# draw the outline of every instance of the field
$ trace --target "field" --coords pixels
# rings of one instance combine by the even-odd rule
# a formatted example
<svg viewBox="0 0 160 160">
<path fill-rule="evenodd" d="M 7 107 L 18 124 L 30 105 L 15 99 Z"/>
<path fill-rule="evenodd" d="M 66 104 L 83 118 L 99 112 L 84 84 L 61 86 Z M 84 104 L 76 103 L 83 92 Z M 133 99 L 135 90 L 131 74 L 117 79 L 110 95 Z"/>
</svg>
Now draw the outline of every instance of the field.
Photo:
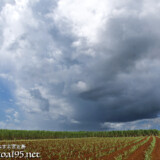
<svg viewBox="0 0 160 160">
<path fill-rule="evenodd" d="M 0 140 L 1 159 L 20 159 L 25 160 L 23 159 L 54 160 L 124 160 L 160 160 L 160 137 L 151 135 L 153 136 L 128 137 L 99 137 L 77 138 L 51 139 L 24 140 Z M 40 158 L 31 158 L 31 156 L 35 156 L 38 151 Z M 22 143 L 26 147 L 21 148 Z M 13 148 L 13 144 L 16 145 L 14 150 Z M 14 156 L 14 158 L 9 158 L 9 156 Z M 3 158 L 4 156 L 8 156 L 8 158 Z M 24 159 L 24 156 L 29 157 Z"/>
</svg>

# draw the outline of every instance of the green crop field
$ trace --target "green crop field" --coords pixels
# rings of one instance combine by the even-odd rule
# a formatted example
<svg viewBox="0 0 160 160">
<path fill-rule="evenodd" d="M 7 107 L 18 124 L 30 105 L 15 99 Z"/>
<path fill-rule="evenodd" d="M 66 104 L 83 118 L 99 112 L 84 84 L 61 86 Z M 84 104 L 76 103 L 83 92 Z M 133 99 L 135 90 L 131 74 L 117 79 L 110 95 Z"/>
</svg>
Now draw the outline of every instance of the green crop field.
<svg viewBox="0 0 160 160">
<path fill-rule="evenodd" d="M 142 130 L 124 131 L 86 132 L 82 131 L 76 132 L 63 132 L 41 131 L 36 131 L 4 130 L 0 130 L 0 159 L 8 159 L 12 160 L 16 159 L 27 160 L 33 159 L 40 160 L 124 160 L 156 160 L 156 156 L 160 156 L 159 148 L 160 150 L 160 145 L 159 130 Z"/>
</svg>

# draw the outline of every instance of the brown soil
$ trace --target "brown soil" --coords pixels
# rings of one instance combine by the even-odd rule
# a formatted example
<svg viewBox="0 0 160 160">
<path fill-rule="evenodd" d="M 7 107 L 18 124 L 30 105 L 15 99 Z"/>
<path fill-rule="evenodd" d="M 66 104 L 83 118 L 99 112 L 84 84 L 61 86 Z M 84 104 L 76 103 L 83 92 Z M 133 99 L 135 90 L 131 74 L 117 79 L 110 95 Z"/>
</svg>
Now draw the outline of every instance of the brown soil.
<svg viewBox="0 0 160 160">
<path fill-rule="evenodd" d="M 152 153 L 152 160 L 160 160 L 160 138 L 156 137 L 156 143 Z"/>
<path fill-rule="evenodd" d="M 151 137 L 148 142 L 147 142 L 143 145 L 141 146 L 130 155 L 127 159 L 128 160 L 144 160 L 145 156 L 145 151 L 147 150 L 153 139 L 153 137 Z"/>
<path fill-rule="evenodd" d="M 146 139 L 148 137 L 146 137 L 144 138 L 140 141 L 136 143 L 134 143 L 121 149 L 114 152 L 108 155 L 101 157 L 100 156 L 100 160 L 115 160 L 115 156 L 116 157 L 119 155 L 125 153 L 123 152 L 128 150 L 135 145 L 140 143 Z"/>
</svg>

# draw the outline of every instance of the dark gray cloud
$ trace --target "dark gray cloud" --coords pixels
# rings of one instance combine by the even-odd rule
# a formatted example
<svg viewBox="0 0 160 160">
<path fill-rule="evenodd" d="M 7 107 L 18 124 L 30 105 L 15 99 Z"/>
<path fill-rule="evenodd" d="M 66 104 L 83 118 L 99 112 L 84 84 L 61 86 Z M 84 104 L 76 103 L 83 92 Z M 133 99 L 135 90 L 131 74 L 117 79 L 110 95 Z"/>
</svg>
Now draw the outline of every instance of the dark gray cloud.
<svg viewBox="0 0 160 160">
<path fill-rule="evenodd" d="M 49 103 L 47 99 L 43 97 L 42 96 L 39 90 L 37 89 L 33 89 L 35 90 L 31 90 L 30 93 L 31 96 L 38 101 L 38 103 L 40 106 L 42 111 L 49 111 Z"/>
<path fill-rule="evenodd" d="M 93 121 L 108 122 L 120 122 L 133 121 L 138 119 L 151 118 L 155 117 L 159 114 L 160 108 L 160 103 L 158 95 L 159 91 L 157 87 L 159 83 L 159 70 L 157 65 L 154 72 L 152 66 L 157 58 L 157 52 L 156 48 L 159 48 L 159 32 L 157 29 L 158 19 L 145 17 L 139 18 L 139 14 L 137 15 L 132 15 L 126 13 L 126 15 L 120 16 L 114 16 L 107 21 L 106 25 L 106 29 L 100 35 L 101 40 L 97 48 L 96 53 L 102 53 L 100 58 L 98 55 L 92 60 L 95 62 L 95 66 L 93 65 L 89 69 L 90 73 L 87 74 L 91 76 L 89 83 L 92 84 L 91 88 L 88 90 L 79 94 L 80 99 L 81 97 L 85 101 L 91 101 L 96 103 L 89 109 L 95 112 L 92 116 L 88 114 L 87 121 L 90 117 Z M 155 24 L 155 26 L 149 25 L 153 23 Z M 140 67 L 142 62 L 142 68 Z M 82 119 L 84 120 L 84 116 Z"/>
<path fill-rule="evenodd" d="M 107 41 L 101 41 L 101 45 L 104 49 L 96 52 L 102 52 L 104 56 L 95 58 L 95 66 L 89 69 L 88 75 L 90 75 L 89 84 L 92 84 L 92 87 L 87 91 L 80 93 L 78 96 L 84 100 L 86 105 L 80 103 L 79 109 L 76 116 L 78 117 L 80 121 L 92 121 L 93 123 L 98 122 L 124 122 L 133 121 L 139 119 L 149 118 L 153 118 L 158 116 L 160 110 L 159 91 L 158 87 L 159 81 L 159 65 L 153 65 L 156 61 L 157 57 L 157 52 L 155 48 L 159 48 L 159 41 L 158 43 L 159 36 L 159 32 L 154 33 L 155 30 L 144 22 L 139 23 L 139 20 L 131 17 L 128 17 L 131 19 L 124 20 L 121 18 L 112 21 L 109 23 L 115 23 L 116 27 L 112 26 L 108 31 L 108 34 L 104 34 L 103 37 L 106 35 L 107 39 L 113 43 L 113 46 L 108 45 Z M 122 32 L 122 28 L 123 24 L 128 29 L 134 32 L 136 34 L 125 36 L 126 32 Z M 95 104 L 88 105 L 87 101 L 93 102 Z M 88 110 L 84 110 L 86 108 L 81 106 L 87 106 Z M 153 22 L 148 19 L 148 24 Z M 134 23 L 134 27 L 132 24 L 129 23 Z M 125 39 L 122 39 L 124 35 Z"/>
</svg>

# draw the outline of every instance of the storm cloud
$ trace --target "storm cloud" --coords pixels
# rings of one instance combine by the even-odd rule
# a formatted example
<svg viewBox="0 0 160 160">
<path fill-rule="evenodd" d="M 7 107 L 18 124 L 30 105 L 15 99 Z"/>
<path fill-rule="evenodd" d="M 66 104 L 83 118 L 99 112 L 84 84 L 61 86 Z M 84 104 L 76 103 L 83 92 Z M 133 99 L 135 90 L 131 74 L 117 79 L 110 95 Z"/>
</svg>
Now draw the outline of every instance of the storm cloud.
<svg viewBox="0 0 160 160">
<path fill-rule="evenodd" d="M 67 130 L 98 130 L 109 129 L 150 128 L 154 128 L 159 121 L 160 105 L 160 92 L 159 88 L 160 82 L 160 59 L 159 55 L 160 43 L 160 4 L 157 0 L 151 1 L 145 0 L 137 1 L 125 0 L 121 1 L 115 0 L 111 2 L 104 0 L 100 2 L 97 0 L 90 0 L 84 1 L 76 0 L 72 3 L 71 0 L 48 1 L 36 0 L 33 2 L 30 0 L 10 0 L 0 2 L 0 67 L 0 78 L 8 81 L 13 98 L 13 104 L 16 106 L 12 112 L 5 112 L 11 118 L 1 122 L 5 128 L 15 128 L 15 126 L 20 126 L 17 128 L 30 129 Z M 10 115 L 14 113 L 19 116 Z M 155 122 L 153 126 L 150 123 Z M 147 122 L 150 125 L 146 127 Z"/>
</svg>

